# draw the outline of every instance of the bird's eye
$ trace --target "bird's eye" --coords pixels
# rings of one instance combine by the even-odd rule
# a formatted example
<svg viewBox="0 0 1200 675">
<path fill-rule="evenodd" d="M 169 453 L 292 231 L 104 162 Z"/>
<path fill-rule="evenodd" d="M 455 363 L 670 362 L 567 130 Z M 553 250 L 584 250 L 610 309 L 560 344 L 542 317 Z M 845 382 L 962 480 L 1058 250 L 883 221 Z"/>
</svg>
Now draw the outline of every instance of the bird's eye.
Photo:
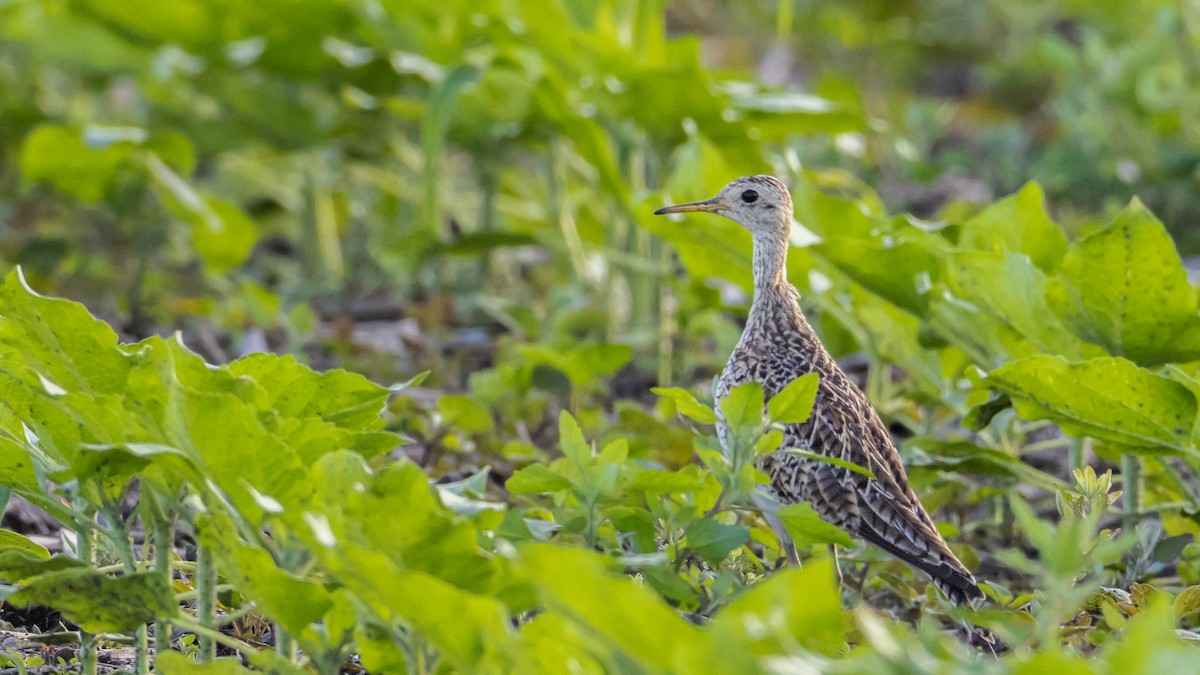
<svg viewBox="0 0 1200 675">
<path fill-rule="evenodd" d="M 753 190 L 746 190 L 741 194 L 741 198 L 743 202 L 748 203 L 752 203 L 756 201 L 759 197 L 758 193 Z"/>
</svg>

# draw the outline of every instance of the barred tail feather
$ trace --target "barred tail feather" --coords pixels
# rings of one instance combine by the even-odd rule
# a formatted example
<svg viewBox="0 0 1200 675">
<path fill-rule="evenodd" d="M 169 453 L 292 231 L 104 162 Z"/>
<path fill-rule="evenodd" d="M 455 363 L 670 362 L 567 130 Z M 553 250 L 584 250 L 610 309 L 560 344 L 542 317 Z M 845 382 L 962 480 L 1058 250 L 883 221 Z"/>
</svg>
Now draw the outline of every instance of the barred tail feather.
<svg viewBox="0 0 1200 675">
<path fill-rule="evenodd" d="M 903 550 L 870 528 L 863 528 L 858 534 L 871 543 L 886 551 L 903 562 L 928 574 L 936 586 L 953 604 L 971 603 L 986 596 L 978 586 L 973 576 L 947 551 L 951 559 L 935 561 L 927 557 L 916 557 L 911 552 Z"/>
</svg>

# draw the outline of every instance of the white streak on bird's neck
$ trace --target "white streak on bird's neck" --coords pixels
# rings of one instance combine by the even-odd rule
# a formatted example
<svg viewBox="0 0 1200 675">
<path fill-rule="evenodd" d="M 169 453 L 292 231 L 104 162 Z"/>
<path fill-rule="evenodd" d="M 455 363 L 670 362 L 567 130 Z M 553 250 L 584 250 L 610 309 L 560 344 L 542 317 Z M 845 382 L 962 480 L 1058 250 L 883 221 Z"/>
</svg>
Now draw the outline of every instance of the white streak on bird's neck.
<svg viewBox="0 0 1200 675">
<path fill-rule="evenodd" d="M 753 239 L 753 272 L 755 288 L 755 296 L 759 295 L 761 290 L 774 289 L 787 286 L 786 261 L 788 242 L 786 230 L 767 233 L 755 233 Z"/>
</svg>

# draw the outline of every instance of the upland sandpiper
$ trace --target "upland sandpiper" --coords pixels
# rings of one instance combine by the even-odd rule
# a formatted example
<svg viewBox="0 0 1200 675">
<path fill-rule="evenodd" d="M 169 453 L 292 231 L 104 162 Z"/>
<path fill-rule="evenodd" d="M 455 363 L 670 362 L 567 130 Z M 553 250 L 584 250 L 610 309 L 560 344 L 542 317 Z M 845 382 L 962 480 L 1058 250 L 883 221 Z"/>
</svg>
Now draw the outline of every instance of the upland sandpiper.
<svg viewBox="0 0 1200 675">
<path fill-rule="evenodd" d="M 767 400 L 799 376 L 814 372 L 819 373 L 819 386 L 812 415 L 804 424 L 787 424 L 781 448 L 797 448 L 851 462 L 872 472 L 875 478 L 826 462 L 800 457 L 782 450 L 759 457 L 758 467 L 770 478 L 770 487 L 781 504 L 809 501 L 822 519 L 875 545 L 917 569 L 924 571 L 951 601 L 958 603 L 984 597 L 972 575 L 950 550 L 910 486 L 895 445 L 880 418 L 860 389 L 852 383 L 825 349 L 800 310 L 798 292 L 786 279 L 786 258 L 793 216 L 791 196 L 785 184 L 770 176 L 751 176 L 735 179 L 710 200 L 660 208 L 655 215 L 688 212 L 717 213 L 740 224 L 752 233 L 754 292 L 747 324 L 717 384 L 716 399 L 721 400 L 734 386 L 750 381 L 761 382 Z M 726 443 L 726 426 L 718 421 L 717 430 L 722 443 Z"/>
</svg>

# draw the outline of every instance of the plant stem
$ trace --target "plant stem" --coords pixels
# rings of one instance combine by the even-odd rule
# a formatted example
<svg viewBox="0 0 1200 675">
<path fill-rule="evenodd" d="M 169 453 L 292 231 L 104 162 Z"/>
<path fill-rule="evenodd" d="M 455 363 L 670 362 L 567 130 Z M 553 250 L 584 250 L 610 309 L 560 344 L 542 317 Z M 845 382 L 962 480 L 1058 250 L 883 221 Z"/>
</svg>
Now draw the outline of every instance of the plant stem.
<svg viewBox="0 0 1200 675">
<path fill-rule="evenodd" d="M 1140 515 L 1143 510 L 1143 481 L 1141 459 L 1133 454 L 1127 453 L 1122 456 L 1122 472 L 1124 507 L 1124 528 L 1128 531 L 1133 531 L 1136 527 Z"/>
<path fill-rule="evenodd" d="M 98 660 L 96 636 L 81 629 L 80 634 L 81 647 L 79 654 L 80 669 L 83 675 L 98 675 Z M 76 536 L 76 549 L 80 561 L 90 568 L 94 563 L 94 544 L 92 538 L 93 534 L 90 526 L 84 525 L 75 530 Z M 75 508 L 77 512 L 90 514 L 88 518 L 89 523 L 94 520 L 91 509 L 81 500 L 75 500 Z"/>
<path fill-rule="evenodd" d="M 1083 447 L 1084 439 L 1080 437 L 1071 437 L 1069 447 L 1069 475 L 1066 477 L 1069 483 L 1072 479 L 1075 470 L 1083 468 Z"/>
<path fill-rule="evenodd" d="M 658 287 L 659 296 L 658 301 L 658 386 L 667 387 L 671 385 L 673 372 L 674 341 L 677 330 L 675 311 L 678 303 L 673 289 L 669 281 L 669 274 L 672 263 L 671 255 L 667 247 L 661 245 L 658 249 L 659 278 Z"/>
<path fill-rule="evenodd" d="M 197 551 L 197 567 L 195 575 L 195 585 L 198 595 L 198 622 L 207 632 L 195 631 L 199 637 L 199 648 L 198 659 L 202 664 L 214 661 L 216 644 L 211 633 L 220 633 L 214 629 L 217 600 L 217 575 L 216 562 L 208 546 L 199 545 Z"/>
<path fill-rule="evenodd" d="M 561 142 L 551 142 L 547 156 L 547 195 L 548 221 L 557 223 L 562 233 L 565 247 L 572 265 L 572 269 L 575 280 L 581 281 L 586 286 L 591 285 L 587 270 L 587 259 L 574 217 L 570 210 L 566 193 L 567 185 L 566 158 L 559 156 L 567 153 Z"/>
<path fill-rule="evenodd" d="M 242 654 L 254 654 L 260 651 L 252 645 L 236 638 L 227 635 L 213 628 L 203 625 L 199 622 L 186 616 L 181 615 L 172 619 L 172 623 L 182 630 L 194 633 L 199 637 L 201 642 L 219 643 Z"/>
<path fill-rule="evenodd" d="M 278 622 L 273 623 L 273 629 L 275 637 L 277 653 L 290 662 L 295 660 L 296 653 L 296 643 L 290 634 L 286 632 Z"/>
<path fill-rule="evenodd" d="M 130 539 L 129 524 L 123 516 L 119 504 L 106 501 L 103 513 L 114 536 L 112 538 L 117 544 L 116 548 L 122 563 L 122 572 L 127 575 L 137 573 L 139 569 L 138 561 L 134 552 L 132 543 Z M 135 671 L 138 675 L 149 675 L 149 664 L 147 624 L 141 624 L 134 633 Z"/>
<path fill-rule="evenodd" d="M 172 563 L 174 540 L 174 516 L 162 513 L 156 513 L 154 528 L 154 570 L 164 577 L 167 587 L 170 588 L 173 578 Z M 171 635 L 172 629 L 170 621 L 160 618 L 155 624 L 155 648 L 156 654 L 171 650 Z"/>
</svg>

